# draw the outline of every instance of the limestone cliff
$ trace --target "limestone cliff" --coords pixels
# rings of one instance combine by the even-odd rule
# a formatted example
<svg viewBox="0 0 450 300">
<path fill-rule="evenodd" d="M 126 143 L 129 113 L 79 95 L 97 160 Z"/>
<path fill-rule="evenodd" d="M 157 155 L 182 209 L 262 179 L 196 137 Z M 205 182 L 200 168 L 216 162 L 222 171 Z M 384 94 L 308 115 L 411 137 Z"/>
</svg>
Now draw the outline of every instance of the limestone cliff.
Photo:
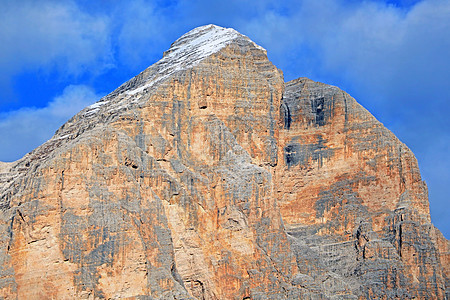
<svg viewBox="0 0 450 300">
<path fill-rule="evenodd" d="M 64 299 L 130 298 L 143 299 L 324 299 L 393 298 L 444 299 L 449 282 L 449 243 L 430 222 L 426 185 L 421 179 L 416 160 L 410 150 L 351 97 L 337 88 L 303 78 L 284 84 L 282 72 L 269 62 L 265 50 L 234 30 L 209 25 L 194 29 L 177 40 L 159 61 L 95 104 L 81 111 L 58 130 L 53 138 L 17 162 L 0 165 L 0 296 L 9 299 L 47 298 Z"/>
</svg>

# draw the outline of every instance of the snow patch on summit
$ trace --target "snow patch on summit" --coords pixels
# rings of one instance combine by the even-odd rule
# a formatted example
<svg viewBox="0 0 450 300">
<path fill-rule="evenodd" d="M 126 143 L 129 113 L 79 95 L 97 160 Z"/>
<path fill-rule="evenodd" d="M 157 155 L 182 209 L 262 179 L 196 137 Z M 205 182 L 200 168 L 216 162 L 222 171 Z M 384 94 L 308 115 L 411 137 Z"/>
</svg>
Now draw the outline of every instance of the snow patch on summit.
<svg viewBox="0 0 450 300">
<path fill-rule="evenodd" d="M 191 68 L 199 63 L 204 59 L 217 52 L 237 40 L 244 40 L 250 43 L 257 49 L 266 52 L 266 50 L 244 35 L 231 28 L 225 28 L 214 25 L 206 25 L 193 29 L 182 36 L 171 45 L 170 49 L 164 52 L 163 58 L 145 70 L 140 74 L 121 85 L 118 89 L 109 95 L 104 97 L 97 102 L 85 108 L 81 113 L 87 118 L 92 118 L 100 112 L 111 112 L 120 110 L 125 108 L 132 103 L 140 102 L 139 94 L 144 93 L 158 83 L 162 82 L 172 76 L 177 72 Z"/>
<path fill-rule="evenodd" d="M 207 57 L 219 51 L 231 43 L 238 38 L 242 38 L 246 39 L 250 42 L 257 48 L 265 52 L 266 50 L 232 28 L 225 28 L 214 25 L 206 25 L 194 29 L 185 34 L 172 44 L 171 48 L 165 52 L 163 58 L 155 64 L 157 72 L 153 73 L 144 85 L 126 92 L 128 95 L 133 95 L 142 91 L 169 77 L 178 71 L 189 68 L 194 66 Z"/>
<path fill-rule="evenodd" d="M 235 39 L 239 37 L 245 37 L 254 44 L 254 46 L 266 52 L 266 50 L 232 28 L 225 28 L 214 25 L 207 25 L 193 29 L 174 42 L 169 50 L 165 52 L 164 58 L 172 58 L 176 56 L 184 56 L 185 53 L 192 53 L 195 57 L 193 58 L 202 59 L 218 51 L 229 44 Z"/>
</svg>

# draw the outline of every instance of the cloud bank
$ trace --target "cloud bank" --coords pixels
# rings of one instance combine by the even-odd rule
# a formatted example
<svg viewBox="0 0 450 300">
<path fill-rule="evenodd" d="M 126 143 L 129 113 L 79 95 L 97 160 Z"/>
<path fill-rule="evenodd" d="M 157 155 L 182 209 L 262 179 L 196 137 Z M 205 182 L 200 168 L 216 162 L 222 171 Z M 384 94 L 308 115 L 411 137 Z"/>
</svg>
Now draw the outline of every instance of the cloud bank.
<svg viewBox="0 0 450 300">
<path fill-rule="evenodd" d="M 2 4 L 2 9 L 0 13 L 0 42 L 0 64 L 3 83 L 18 72 L 31 69 L 40 69 L 46 72 L 56 71 L 61 73 L 78 75 L 92 68 L 105 67 L 112 62 L 112 55 L 110 45 L 110 25 L 106 17 L 93 16 L 81 10 L 75 3 L 64 1 L 7 1 Z"/>
</svg>

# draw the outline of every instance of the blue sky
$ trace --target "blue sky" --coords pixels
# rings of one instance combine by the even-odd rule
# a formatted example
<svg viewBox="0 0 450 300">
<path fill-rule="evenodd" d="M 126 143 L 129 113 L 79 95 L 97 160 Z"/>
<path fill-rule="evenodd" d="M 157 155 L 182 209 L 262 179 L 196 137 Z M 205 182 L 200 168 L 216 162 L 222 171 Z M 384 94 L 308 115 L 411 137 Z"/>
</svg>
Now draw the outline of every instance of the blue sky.
<svg viewBox="0 0 450 300">
<path fill-rule="evenodd" d="M 12 161 L 21 157 L 51 137 L 56 129 L 82 108 L 92 103 L 161 58 L 163 52 L 181 35 L 195 27 L 211 23 L 226 27 L 233 27 L 267 49 L 269 58 L 277 67 L 283 70 L 286 81 L 303 76 L 340 87 L 354 97 L 411 148 L 418 159 L 422 175 L 428 184 L 433 222 L 441 229 L 446 237 L 450 237 L 449 209 L 450 181 L 450 117 L 450 0 L 403 0 L 397 1 L 317 0 L 253 1 L 231 0 L 225 1 L 197 0 L 148 1 L 140 0 L 114 1 L 105 0 L 53 1 L 2 0 L 0 15 L 0 138 L 0 161 Z"/>
</svg>

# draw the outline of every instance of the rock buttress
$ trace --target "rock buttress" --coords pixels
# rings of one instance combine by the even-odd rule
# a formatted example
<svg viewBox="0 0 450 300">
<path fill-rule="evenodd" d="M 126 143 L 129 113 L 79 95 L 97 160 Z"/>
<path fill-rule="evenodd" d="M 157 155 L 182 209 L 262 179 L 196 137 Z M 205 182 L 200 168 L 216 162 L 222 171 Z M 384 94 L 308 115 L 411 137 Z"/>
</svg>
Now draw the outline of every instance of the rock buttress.
<svg viewBox="0 0 450 300">
<path fill-rule="evenodd" d="M 299 270 L 304 276 L 301 280 L 312 286 L 322 287 L 329 296 L 338 293 L 345 294 L 349 291 L 362 298 L 401 298 L 444 299 L 448 273 L 445 269 L 448 252 L 437 249 L 447 247 L 430 222 L 427 188 L 421 178 L 416 159 L 410 150 L 349 95 L 335 87 L 301 78 L 287 83 L 280 113 L 283 129 L 280 133 L 277 173 L 275 183 L 276 195 L 286 229 L 293 241 L 293 250 L 296 254 Z"/>
</svg>

